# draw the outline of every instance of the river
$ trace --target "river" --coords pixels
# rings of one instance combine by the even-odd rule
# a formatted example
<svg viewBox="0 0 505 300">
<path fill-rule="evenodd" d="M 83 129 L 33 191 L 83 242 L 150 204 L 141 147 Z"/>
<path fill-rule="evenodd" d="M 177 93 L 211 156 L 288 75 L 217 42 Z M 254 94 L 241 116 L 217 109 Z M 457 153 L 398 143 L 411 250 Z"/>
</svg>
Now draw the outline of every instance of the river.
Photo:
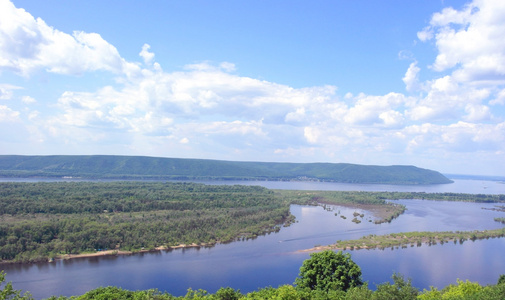
<svg viewBox="0 0 505 300">
<path fill-rule="evenodd" d="M 54 295 L 78 295 L 97 287 L 113 285 L 132 290 L 155 288 L 177 296 L 184 295 L 188 288 L 204 289 L 212 293 L 221 287 L 232 287 L 245 293 L 269 286 L 276 287 L 283 284 L 292 284 L 302 263 L 310 254 L 296 251 L 319 245 L 325 245 L 340 240 L 358 238 L 364 235 L 408 231 L 478 230 L 500 228 L 501 224 L 494 221 L 494 217 L 505 217 L 505 213 L 481 208 L 493 208 L 495 204 L 486 204 L 417 200 L 400 200 L 409 209 L 393 222 L 379 225 L 368 222 L 370 215 L 367 211 L 357 211 L 365 214 L 364 222 L 356 224 L 351 221 L 355 209 L 336 207 L 331 211 L 318 207 L 292 205 L 291 211 L 299 221 L 279 232 L 249 240 L 217 245 L 211 248 L 183 249 L 125 256 L 76 259 L 29 265 L 0 265 L 7 273 L 7 280 L 12 282 L 15 289 L 30 291 L 37 300 Z M 500 274 L 505 274 L 505 238 L 462 243 L 383 250 L 364 250 L 350 251 L 353 260 L 361 267 L 364 279 L 372 289 L 378 284 L 389 280 L 394 271 L 412 278 L 413 285 L 421 289 L 435 286 L 441 288 L 459 279 L 477 281 L 481 284 L 495 284 Z M 457 192 L 481 194 L 505 194 L 505 184 L 490 181 L 456 180 L 454 184 L 418 186 L 347 184 L 308 182 L 203 182 L 209 184 L 237 184 L 260 185 L 270 188 L 282 189 L 368 191 Z M 336 211 L 348 218 L 343 219 L 335 215 Z"/>
</svg>

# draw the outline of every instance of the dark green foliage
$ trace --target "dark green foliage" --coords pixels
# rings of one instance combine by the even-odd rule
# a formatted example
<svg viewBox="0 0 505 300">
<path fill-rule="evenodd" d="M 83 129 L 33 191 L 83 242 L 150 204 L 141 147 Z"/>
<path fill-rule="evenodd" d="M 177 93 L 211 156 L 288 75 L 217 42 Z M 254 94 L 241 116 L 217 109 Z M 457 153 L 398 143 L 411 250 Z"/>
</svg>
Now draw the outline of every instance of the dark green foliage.
<svg viewBox="0 0 505 300">
<path fill-rule="evenodd" d="M 342 299 L 349 300 L 365 300 L 372 299 L 373 291 L 369 290 L 367 282 L 361 286 L 355 287 L 350 288 L 346 293 L 344 298 Z"/>
<path fill-rule="evenodd" d="M 333 290 L 346 291 L 350 288 L 359 286 L 363 284 L 361 277 L 361 270 L 357 264 L 352 261 L 349 253 L 336 252 L 329 250 L 311 254 L 311 258 L 304 261 L 300 271 L 299 276 L 295 281 L 295 285 L 300 289 L 318 290 L 326 292 Z"/>
<path fill-rule="evenodd" d="M 497 222 L 501 222 L 499 223 L 505 224 L 505 218 L 501 217 L 502 218 L 495 218 L 493 219 Z"/>
<path fill-rule="evenodd" d="M 240 290 L 235 290 L 232 288 L 229 287 L 225 288 L 221 288 L 217 291 L 215 295 L 217 300 L 237 300 L 244 296 L 240 293 Z"/>
<path fill-rule="evenodd" d="M 374 192 L 375 195 L 383 199 L 393 200 L 414 199 L 426 200 L 445 201 L 458 201 L 465 202 L 488 203 L 494 203 L 505 202 L 505 195 L 501 194 L 476 194 L 454 193 L 449 192 L 441 193 L 410 192 Z"/>
<path fill-rule="evenodd" d="M 194 179 L 243 180 L 289 180 L 293 179 L 304 180 L 318 180 L 355 183 L 419 184 L 431 184 L 450 183 L 451 181 L 441 174 L 435 171 L 423 169 L 412 166 L 370 166 L 341 163 L 337 164 L 327 163 L 286 163 L 244 162 L 190 159 L 123 156 L 24 156 L 2 155 L 0 159 L 0 176 L 11 177 L 29 177 L 33 176 L 52 177 L 70 176 L 88 178 L 153 179 Z"/>
<path fill-rule="evenodd" d="M 90 182 L 18 183 L 0 183 L 0 215 L 7 214 L 21 214 L 32 213 L 55 214 L 99 213 L 108 212 L 132 212 L 166 210 L 185 210 L 215 208 L 240 208 L 248 209 L 252 207 L 265 205 L 272 201 L 273 192 L 259 186 L 248 186 L 208 185 L 189 183 L 136 182 Z"/>
<path fill-rule="evenodd" d="M 244 299 L 257 300 L 269 299 L 290 300 L 315 299 L 309 297 L 310 293 L 301 292 L 296 289 L 290 285 L 284 285 L 277 288 L 268 287 L 268 288 L 261 289 L 257 291 L 247 294 Z"/>
<path fill-rule="evenodd" d="M 505 195 L 491 194 L 476 194 L 454 193 L 436 193 L 414 192 L 372 192 L 350 191 L 320 191 L 314 192 L 290 190 L 282 190 L 282 195 L 292 203 L 307 205 L 322 203 L 333 204 L 363 204 L 382 205 L 388 203 L 392 206 L 395 206 L 395 203 L 391 203 L 385 200 L 402 200 L 415 199 L 424 200 L 447 201 L 475 202 L 478 203 L 501 203 L 505 202 Z M 490 210 L 500 210 L 502 206 L 497 205 L 496 207 Z"/>
<path fill-rule="evenodd" d="M 164 300 L 177 299 L 169 294 L 164 294 L 156 290 L 134 291 L 130 291 L 126 290 L 116 287 L 101 287 L 88 292 L 81 296 L 76 297 L 72 297 L 72 299 L 79 300 L 110 300 L 114 299 L 121 300 L 142 300 L 146 299 L 153 300 Z"/>
<path fill-rule="evenodd" d="M 498 280 L 497 284 L 505 284 L 505 274 L 501 274 Z"/>
<path fill-rule="evenodd" d="M 201 184 L 186 183 L 134 182 L 111 182 L 107 183 L 89 182 L 61 183 L 0 183 L 0 259 L 21 262 L 40 261 L 63 254 L 71 254 L 102 249 L 119 249 L 131 251 L 148 250 L 160 246 L 173 246 L 181 244 L 200 244 L 230 241 L 239 238 L 251 238 L 264 233 L 280 230 L 280 226 L 291 218 L 289 211 L 289 204 L 265 188 L 252 186 L 209 186 Z"/>
<path fill-rule="evenodd" d="M 399 274 L 392 274 L 393 284 L 388 282 L 381 284 L 377 286 L 377 290 L 373 293 L 373 297 L 370 299 L 379 300 L 410 300 L 416 299 L 419 293 L 417 289 L 412 286 L 410 279 L 406 280 Z"/>
</svg>

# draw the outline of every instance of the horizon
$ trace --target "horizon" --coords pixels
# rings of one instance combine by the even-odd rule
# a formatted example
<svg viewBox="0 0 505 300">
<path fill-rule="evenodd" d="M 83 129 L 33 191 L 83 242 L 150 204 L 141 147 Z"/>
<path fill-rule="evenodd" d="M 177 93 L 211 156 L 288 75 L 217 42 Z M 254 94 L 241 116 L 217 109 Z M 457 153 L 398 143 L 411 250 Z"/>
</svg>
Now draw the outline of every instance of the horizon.
<svg viewBox="0 0 505 300">
<path fill-rule="evenodd" d="M 88 154 L 82 155 L 64 154 L 60 155 L 56 154 L 51 155 L 30 155 L 8 154 L 0 154 L 0 156 L 36 156 L 40 157 L 49 156 L 108 156 L 131 157 L 159 158 L 174 159 L 197 160 L 204 160 L 225 161 L 236 162 L 259 163 L 275 163 L 298 164 L 345 164 L 367 166 L 371 166 L 388 167 L 395 166 L 410 167 L 414 167 L 418 168 L 425 169 L 415 165 L 387 165 L 367 164 L 369 165 L 361 164 L 357 164 L 342 162 L 328 162 L 320 161 L 306 162 L 302 163 L 289 161 L 282 162 L 276 161 L 265 161 L 243 160 L 228 160 L 218 159 L 196 158 L 165 157 L 144 155 L 125 155 L 103 154 Z M 475 180 L 505 180 L 505 176 L 496 175 L 480 174 L 473 174 L 465 173 L 467 174 L 455 173 L 445 173 L 435 169 L 427 169 L 438 172 L 446 177 L 450 179 L 451 176 L 462 177 L 471 177 L 462 179 Z"/>
<path fill-rule="evenodd" d="M 505 41 L 505 2 L 488 0 L 445 0 L 425 2 L 371 1 L 337 1 L 274 3 L 220 1 L 172 1 L 164 3 L 128 3 L 92 1 L 70 1 L 0 0 L 0 127 L 9 129 L 0 131 L 0 155 L 109 155 L 284 163 L 341 163 L 384 166 L 401 165 L 433 170 L 443 174 L 505 177 Z"/>
</svg>

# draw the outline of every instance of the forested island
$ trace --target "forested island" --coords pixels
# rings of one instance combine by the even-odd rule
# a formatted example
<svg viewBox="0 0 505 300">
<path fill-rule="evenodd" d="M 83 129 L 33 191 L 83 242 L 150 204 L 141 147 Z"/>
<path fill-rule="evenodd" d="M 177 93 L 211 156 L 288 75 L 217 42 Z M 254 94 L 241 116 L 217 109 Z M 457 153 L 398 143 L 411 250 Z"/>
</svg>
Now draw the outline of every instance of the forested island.
<svg viewBox="0 0 505 300">
<path fill-rule="evenodd" d="M 0 155 L 0 177 L 35 177 L 58 178 L 113 179 L 141 180 L 150 179 L 193 180 L 301 180 L 338 182 L 347 183 L 402 184 L 443 184 L 453 182 L 443 175 L 436 171 L 410 166 L 381 166 L 340 163 L 285 163 L 263 162 L 247 162 L 195 159 L 166 158 L 154 157 L 98 155 L 84 156 L 34 156 Z"/>
</svg>

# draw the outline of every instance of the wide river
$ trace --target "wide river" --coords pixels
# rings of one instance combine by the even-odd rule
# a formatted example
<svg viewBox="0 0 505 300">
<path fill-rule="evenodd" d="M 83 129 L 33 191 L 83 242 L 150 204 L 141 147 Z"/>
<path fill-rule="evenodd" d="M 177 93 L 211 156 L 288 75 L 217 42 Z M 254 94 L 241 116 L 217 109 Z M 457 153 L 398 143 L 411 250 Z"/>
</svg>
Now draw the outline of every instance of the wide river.
<svg viewBox="0 0 505 300">
<path fill-rule="evenodd" d="M 249 240 L 217 245 L 210 248 L 186 249 L 126 256 L 75 259 L 28 265 L 0 265 L 7 273 L 7 281 L 11 281 L 16 289 L 30 291 L 37 300 L 54 295 L 79 295 L 97 287 L 113 285 L 132 290 L 155 288 L 177 296 L 184 295 L 188 288 L 206 290 L 212 293 L 221 287 L 232 287 L 245 293 L 269 286 L 292 284 L 298 274 L 301 264 L 311 254 L 297 251 L 319 245 L 326 245 L 339 240 L 359 238 L 364 235 L 411 231 L 481 230 L 499 228 L 504 225 L 492 220 L 497 217 L 505 217 L 505 213 L 481 208 L 492 208 L 497 204 L 486 204 L 413 200 L 402 200 L 409 210 L 390 223 L 376 225 L 368 221 L 371 217 L 369 212 L 357 210 L 365 214 L 364 222 L 357 224 L 351 222 L 353 209 L 334 206 L 332 211 L 317 207 L 292 205 L 291 210 L 298 222 L 275 233 Z M 379 250 L 364 250 L 350 251 L 353 260 L 361 267 L 364 279 L 372 289 L 377 284 L 390 280 L 391 275 L 395 272 L 411 278 L 414 285 L 420 289 L 427 289 L 431 286 L 441 288 L 459 279 L 476 281 L 483 285 L 496 283 L 500 274 L 505 274 L 505 239 L 499 238 L 458 244 L 448 243 L 441 245 Z M 275 189 L 369 191 L 399 191 L 452 192 L 483 194 L 505 194 L 505 183 L 477 180 L 456 180 L 451 184 L 440 185 L 408 186 L 324 183 L 314 182 L 203 182 L 209 184 L 236 184 L 259 185 Z M 348 219 L 335 216 L 336 211 Z"/>
</svg>

